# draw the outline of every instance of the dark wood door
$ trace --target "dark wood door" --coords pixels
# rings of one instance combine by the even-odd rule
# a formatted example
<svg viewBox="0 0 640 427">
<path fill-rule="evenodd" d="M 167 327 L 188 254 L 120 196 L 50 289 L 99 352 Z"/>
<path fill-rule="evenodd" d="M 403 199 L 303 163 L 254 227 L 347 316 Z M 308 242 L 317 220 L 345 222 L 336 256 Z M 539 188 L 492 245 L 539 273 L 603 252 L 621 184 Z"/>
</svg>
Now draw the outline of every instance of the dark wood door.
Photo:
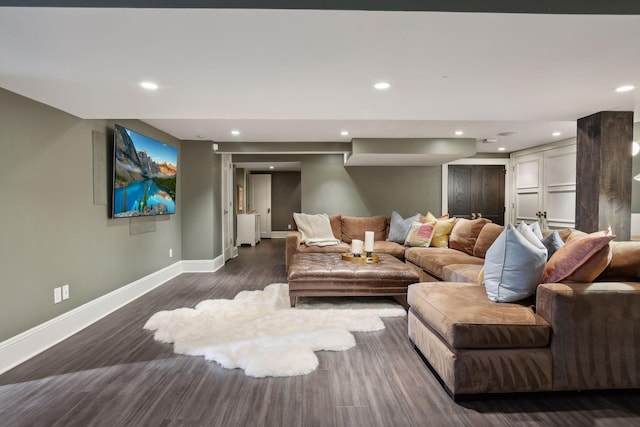
<svg viewBox="0 0 640 427">
<path fill-rule="evenodd" d="M 480 216 L 488 219 L 497 224 L 504 225 L 504 219 L 505 207 L 504 203 L 505 187 L 505 169 L 503 165 L 449 165 L 448 170 L 448 206 L 449 214 L 453 217 L 472 219 Z"/>
</svg>

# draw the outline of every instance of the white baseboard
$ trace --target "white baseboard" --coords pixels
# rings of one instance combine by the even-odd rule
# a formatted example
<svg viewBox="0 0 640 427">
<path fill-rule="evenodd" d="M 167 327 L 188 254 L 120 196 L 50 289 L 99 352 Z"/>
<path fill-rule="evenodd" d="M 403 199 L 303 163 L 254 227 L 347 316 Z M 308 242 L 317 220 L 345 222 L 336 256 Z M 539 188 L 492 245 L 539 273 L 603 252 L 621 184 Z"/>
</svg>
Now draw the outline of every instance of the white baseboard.
<svg viewBox="0 0 640 427">
<path fill-rule="evenodd" d="M 271 234 L 271 238 L 286 238 L 286 236 L 292 231 L 272 231 Z"/>
<path fill-rule="evenodd" d="M 224 258 L 220 256 L 212 260 L 180 261 L 86 303 L 0 343 L 0 375 L 53 346 L 127 304 L 184 272 L 215 272 L 224 265 Z"/>
<path fill-rule="evenodd" d="M 640 214 L 638 214 L 632 213 L 631 218 L 631 224 L 630 228 L 631 240 L 640 240 Z"/>
<path fill-rule="evenodd" d="M 212 260 L 182 260 L 182 272 L 198 272 L 203 273 L 210 272 L 214 272 L 218 270 L 224 266 L 224 257 L 221 255 Z"/>
</svg>

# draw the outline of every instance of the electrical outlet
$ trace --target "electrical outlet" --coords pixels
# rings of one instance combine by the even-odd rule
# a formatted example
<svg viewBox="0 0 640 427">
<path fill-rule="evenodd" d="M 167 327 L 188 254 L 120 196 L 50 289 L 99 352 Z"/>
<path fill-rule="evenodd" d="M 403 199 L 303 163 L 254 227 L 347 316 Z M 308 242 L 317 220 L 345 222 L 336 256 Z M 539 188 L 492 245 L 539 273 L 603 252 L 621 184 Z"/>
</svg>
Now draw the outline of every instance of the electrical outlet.
<svg viewBox="0 0 640 427">
<path fill-rule="evenodd" d="M 54 288 L 54 304 L 58 304 L 59 303 L 62 301 L 62 296 L 61 287 L 58 287 Z"/>
<path fill-rule="evenodd" d="M 288 230 L 291 230 L 291 224 L 288 224 L 287 226 Z"/>
<path fill-rule="evenodd" d="M 64 300 L 69 299 L 70 295 L 70 286 L 69 284 L 65 284 L 62 288 L 62 299 Z"/>
<path fill-rule="evenodd" d="M 172 248 L 170 248 L 169 251 L 169 257 L 171 258 L 173 257 Z"/>
</svg>

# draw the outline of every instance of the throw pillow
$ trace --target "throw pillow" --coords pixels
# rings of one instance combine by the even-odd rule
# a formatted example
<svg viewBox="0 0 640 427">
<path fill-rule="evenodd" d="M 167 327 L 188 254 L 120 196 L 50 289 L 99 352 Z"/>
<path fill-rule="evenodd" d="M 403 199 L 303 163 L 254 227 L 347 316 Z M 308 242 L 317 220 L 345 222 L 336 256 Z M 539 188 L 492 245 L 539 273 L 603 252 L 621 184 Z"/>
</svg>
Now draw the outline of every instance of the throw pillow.
<svg viewBox="0 0 640 427">
<path fill-rule="evenodd" d="M 531 224 L 527 225 L 525 221 L 522 221 L 518 227 L 517 229 L 521 232 L 523 227 L 529 227 L 530 229 L 539 240 L 543 240 L 543 236 L 539 223 L 536 221 L 532 222 Z"/>
<path fill-rule="evenodd" d="M 473 255 L 473 251 L 479 234 L 482 229 L 486 224 L 491 222 L 490 220 L 483 218 L 473 220 L 461 219 L 463 218 L 457 220 L 451 232 L 449 240 L 449 246 L 450 248 L 459 250 L 470 255 Z"/>
<path fill-rule="evenodd" d="M 428 211 L 426 215 L 420 215 L 420 217 L 419 221 L 424 223 L 429 222 L 433 222 L 439 220 L 444 220 L 449 219 L 449 214 L 447 213 L 437 218 L 429 211 Z"/>
<path fill-rule="evenodd" d="M 547 251 L 540 241 L 527 226 L 521 234 L 512 224 L 508 224 L 488 250 L 485 258 L 483 283 L 486 289 L 487 295 L 490 300 L 496 302 L 512 302 L 521 300 L 534 294 L 543 273 L 547 257 Z"/>
<path fill-rule="evenodd" d="M 387 241 L 404 244 L 412 224 L 415 221 L 419 221 L 421 215 L 417 214 L 405 219 L 398 213 L 394 210 L 391 214 L 389 236 L 387 239 Z"/>
<path fill-rule="evenodd" d="M 602 231 L 589 234 L 583 237 L 569 241 L 562 247 L 556 251 L 554 255 L 550 258 L 545 269 L 542 283 L 571 282 L 586 283 L 591 282 L 597 278 L 606 268 L 611 260 L 611 249 L 610 242 L 615 239 L 615 235 L 607 231 Z"/>
<path fill-rule="evenodd" d="M 564 242 L 558 232 L 554 230 L 540 241 L 544 244 L 543 245 L 547 248 L 548 254 L 548 261 L 554 253 L 559 249 L 564 246 Z"/>
<path fill-rule="evenodd" d="M 435 224 L 435 227 L 430 245 L 431 247 L 448 248 L 449 246 L 449 240 L 450 234 L 456 223 L 456 218 L 437 220 Z"/>
<path fill-rule="evenodd" d="M 432 239 L 435 227 L 435 222 L 423 223 L 418 221 L 414 221 L 411 225 L 407 236 L 405 242 L 404 241 L 405 246 L 418 247 L 428 247 Z"/>
</svg>

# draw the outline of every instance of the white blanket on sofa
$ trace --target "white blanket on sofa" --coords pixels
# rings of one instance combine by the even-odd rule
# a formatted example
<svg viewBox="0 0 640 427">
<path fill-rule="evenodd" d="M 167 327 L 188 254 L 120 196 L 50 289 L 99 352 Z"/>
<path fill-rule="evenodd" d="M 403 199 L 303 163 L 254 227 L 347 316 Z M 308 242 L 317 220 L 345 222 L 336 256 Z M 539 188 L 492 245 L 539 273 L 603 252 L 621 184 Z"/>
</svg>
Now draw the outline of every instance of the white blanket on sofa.
<svg viewBox="0 0 640 427">
<path fill-rule="evenodd" d="M 298 230 L 301 234 L 301 242 L 309 246 L 327 246 L 336 245 L 341 242 L 333 235 L 330 223 L 329 216 L 326 214 L 318 214 L 314 215 L 299 213 L 294 213 L 293 216 L 297 226 Z"/>
</svg>

